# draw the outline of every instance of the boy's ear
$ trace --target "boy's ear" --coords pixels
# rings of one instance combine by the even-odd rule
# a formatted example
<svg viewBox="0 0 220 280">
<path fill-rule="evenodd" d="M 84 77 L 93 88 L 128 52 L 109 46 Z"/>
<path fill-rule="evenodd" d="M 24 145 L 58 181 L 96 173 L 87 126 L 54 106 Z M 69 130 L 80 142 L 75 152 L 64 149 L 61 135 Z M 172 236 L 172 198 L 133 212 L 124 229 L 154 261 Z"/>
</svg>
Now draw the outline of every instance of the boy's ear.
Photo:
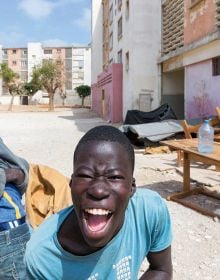
<svg viewBox="0 0 220 280">
<path fill-rule="evenodd" d="M 132 182 L 131 195 L 129 196 L 133 196 L 133 195 L 136 191 L 136 186 L 135 177 L 134 179 L 133 177 Z"/>
</svg>

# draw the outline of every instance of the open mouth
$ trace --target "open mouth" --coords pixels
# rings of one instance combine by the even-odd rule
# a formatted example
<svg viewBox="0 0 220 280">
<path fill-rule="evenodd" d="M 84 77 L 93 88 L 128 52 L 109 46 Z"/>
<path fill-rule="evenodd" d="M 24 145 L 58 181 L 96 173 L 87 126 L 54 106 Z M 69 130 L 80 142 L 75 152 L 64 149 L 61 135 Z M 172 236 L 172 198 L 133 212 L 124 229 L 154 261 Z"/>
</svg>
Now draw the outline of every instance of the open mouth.
<svg viewBox="0 0 220 280">
<path fill-rule="evenodd" d="M 86 224 L 89 230 L 93 232 L 98 232 L 104 230 L 108 223 L 112 215 L 112 212 L 109 210 L 103 209 L 89 208 L 84 210 L 84 215 Z"/>
</svg>

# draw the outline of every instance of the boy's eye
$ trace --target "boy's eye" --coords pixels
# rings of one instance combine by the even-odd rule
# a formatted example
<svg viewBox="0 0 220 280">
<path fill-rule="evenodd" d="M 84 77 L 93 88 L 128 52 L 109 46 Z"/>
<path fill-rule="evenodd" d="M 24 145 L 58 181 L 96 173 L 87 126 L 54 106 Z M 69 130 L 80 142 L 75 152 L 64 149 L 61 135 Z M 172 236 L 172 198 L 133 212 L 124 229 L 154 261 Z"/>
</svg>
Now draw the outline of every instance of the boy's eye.
<svg viewBox="0 0 220 280">
<path fill-rule="evenodd" d="M 85 178 L 89 179 L 94 178 L 90 175 L 86 174 L 77 174 L 77 177 L 80 178 Z"/>
<path fill-rule="evenodd" d="M 119 180 L 123 179 L 123 176 L 119 175 L 112 175 L 107 177 L 109 178 L 107 179 L 115 180 Z"/>
</svg>

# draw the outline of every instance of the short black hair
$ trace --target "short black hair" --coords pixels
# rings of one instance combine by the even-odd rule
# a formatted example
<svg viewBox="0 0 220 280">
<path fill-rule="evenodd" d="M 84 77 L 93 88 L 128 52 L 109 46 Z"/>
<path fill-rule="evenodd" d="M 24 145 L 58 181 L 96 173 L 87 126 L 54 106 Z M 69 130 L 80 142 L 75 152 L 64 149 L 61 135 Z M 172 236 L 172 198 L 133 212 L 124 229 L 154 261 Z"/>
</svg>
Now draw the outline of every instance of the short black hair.
<svg viewBox="0 0 220 280">
<path fill-rule="evenodd" d="M 74 154 L 74 163 L 78 152 L 80 147 L 85 144 L 92 141 L 97 141 L 95 142 L 104 141 L 115 142 L 120 144 L 124 147 L 127 152 L 130 159 L 131 164 L 132 168 L 132 172 L 134 169 L 135 159 L 133 146 L 132 145 L 129 140 L 118 128 L 108 125 L 100 125 L 102 126 L 97 126 L 91 129 L 81 138 L 76 147 Z"/>
</svg>

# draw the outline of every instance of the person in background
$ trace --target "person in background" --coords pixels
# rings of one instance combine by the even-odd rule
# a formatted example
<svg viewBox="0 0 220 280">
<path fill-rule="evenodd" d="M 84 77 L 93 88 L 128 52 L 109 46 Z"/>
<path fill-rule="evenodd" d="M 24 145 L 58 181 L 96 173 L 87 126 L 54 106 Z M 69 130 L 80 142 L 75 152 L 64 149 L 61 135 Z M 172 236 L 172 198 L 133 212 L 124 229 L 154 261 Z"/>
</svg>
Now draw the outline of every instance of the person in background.
<svg viewBox="0 0 220 280">
<path fill-rule="evenodd" d="M 33 233 L 26 249 L 25 258 L 28 279 L 70 280 L 128 279 L 134 280 L 138 278 L 142 262 L 146 256 L 150 266 L 143 274 L 140 279 L 147 279 L 168 280 L 172 279 L 172 269 L 171 250 L 172 234 L 170 216 L 164 200 L 155 192 L 146 189 L 136 188 L 135 181 L 133 177 L 134 165 L 134 150 L 126 136 L 116 128 L 109 126 L 97 126 L 86 133 L 79 142 L 74 153 L 74 165 L 72 177 L 70 183 L 73 205 L 47 218 Z"/>
<path fill-rule="evenodd" d="M 20 280 L 26 279 L 26 271 L 23 259 L 27 241 L 30 239 L 29 227 L 26 222 L 25 215 L 25 211 L 22 202 L 22 196 L 27 188 L 28 180 L 28 173 L 29 165 L 26 160 L 18 157 L 5 145 L 0 137 L 0 279 L 8 280 L 11 279 L 16 279 Z"/>
</svg>

